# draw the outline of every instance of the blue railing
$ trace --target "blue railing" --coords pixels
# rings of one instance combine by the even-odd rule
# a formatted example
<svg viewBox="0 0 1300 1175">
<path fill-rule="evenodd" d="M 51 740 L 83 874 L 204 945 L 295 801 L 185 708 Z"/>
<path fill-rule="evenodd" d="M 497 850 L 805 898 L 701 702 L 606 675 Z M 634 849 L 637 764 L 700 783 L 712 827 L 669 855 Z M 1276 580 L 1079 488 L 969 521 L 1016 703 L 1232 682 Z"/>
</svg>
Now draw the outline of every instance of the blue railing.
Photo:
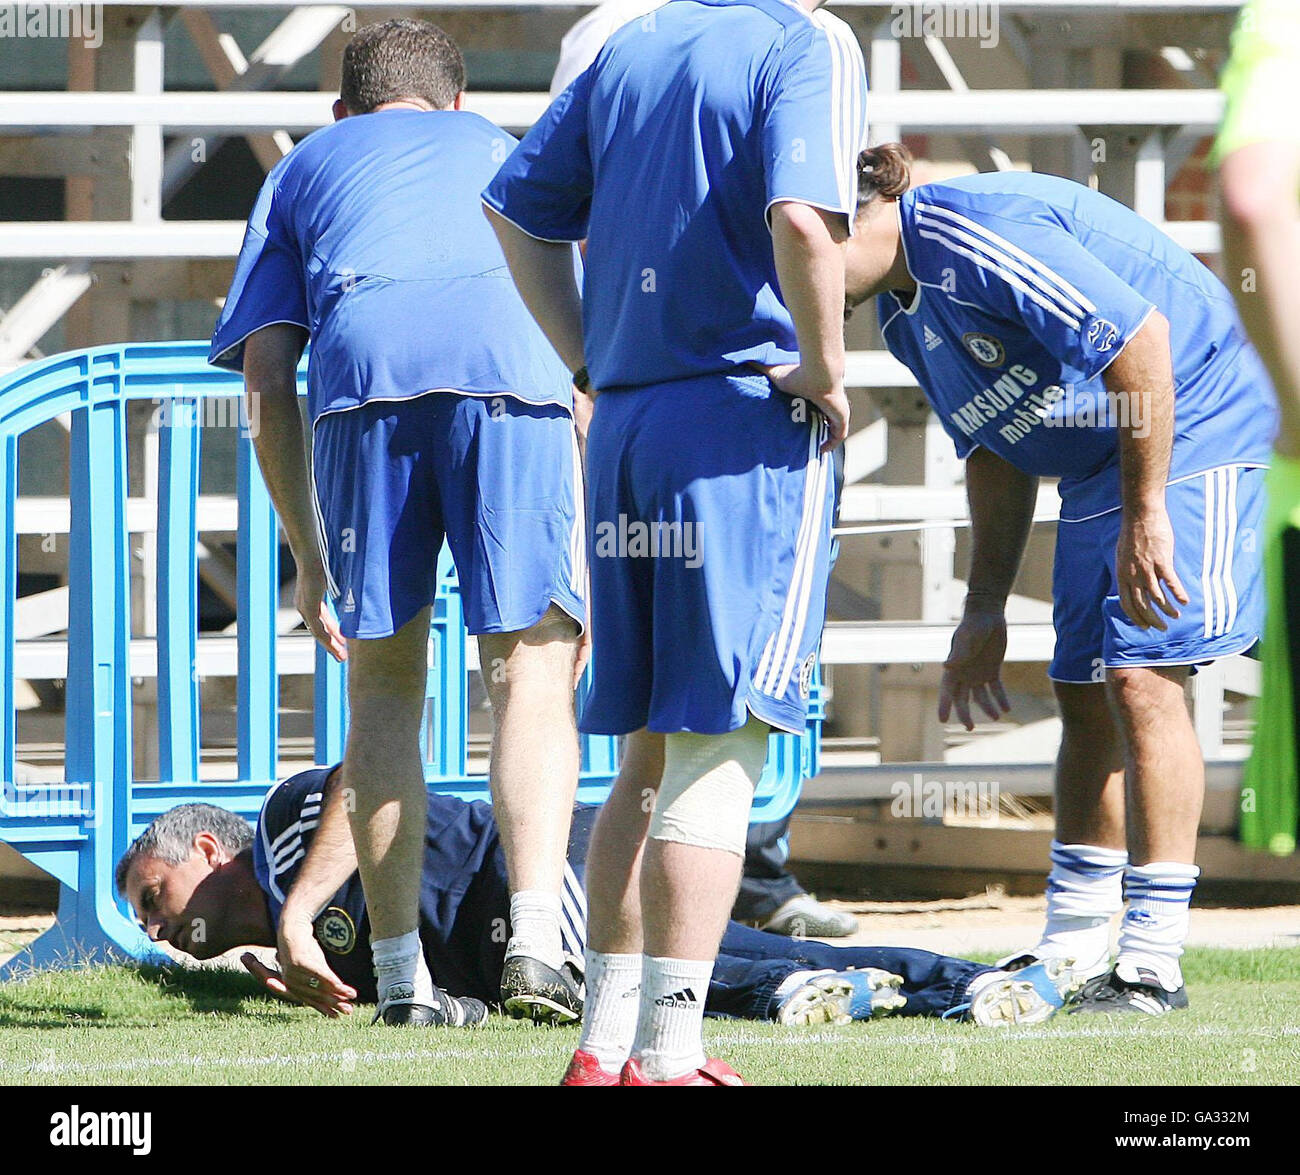
<svg viewBox="0 0 1300 1175">
<path fill-rule="evenodd" d="M 158 957 L 113 890 L 113 866 L 131 841 L 155 815 L 178 803 L 199 800 L 222 805 L 253 820 L 276 777 L 279 752 L 280 651 L 285 638 L 277 635 L 280 548 L 276 517 L 245 427 L 236 437 L 236 779 L 200 778 L 199 666 L 208 637 L 199 637 L 197 553 L 201 443 L 208 402 L 242 397 L 242 378 L 206 364 L 207 343 L 185 342 L 96 347 L 28 364 L 0 382 L 0 476 L 5 525 L 0 541 L 0 735 L 0 837 L 60 882 L 58 924 L 0 970 L 0 978 L 38 966 L 112 955 Z M 70 417 L 68 599 L 64 781 L 53 784 L 18 785 L 16 708 L 19 442 L 25 433 L 66 414 Z M 422 732 L 427 778 L 433 789 L 486 799 L 487 778 L 467 773 L 466 635 L 454 571 L 444 548 L 431 627 L 427 718 Z M 137 400 L 158 405 L 157 515 L 155 639 L 133 636 L 132 625 L 127 443 L 129 406 Z M 773 736 L 752 819 L 777 820 L 793 808 L 803 778 L 816 773 L 822 713 L 820 687 L 815 685 L 808 734 Z M 315 647 L 314 748 L 318 764 L 339 762 L 347 733 L 345 669 Z M 134 776 L 132 679 L 156 673 L 157 781 Z M 617 739 L 586 736 L 579 798 L 601 801 L 617 768 Z M 305 395 L 305 363 L 299 370 L 299 393 Z"/>
</svg>

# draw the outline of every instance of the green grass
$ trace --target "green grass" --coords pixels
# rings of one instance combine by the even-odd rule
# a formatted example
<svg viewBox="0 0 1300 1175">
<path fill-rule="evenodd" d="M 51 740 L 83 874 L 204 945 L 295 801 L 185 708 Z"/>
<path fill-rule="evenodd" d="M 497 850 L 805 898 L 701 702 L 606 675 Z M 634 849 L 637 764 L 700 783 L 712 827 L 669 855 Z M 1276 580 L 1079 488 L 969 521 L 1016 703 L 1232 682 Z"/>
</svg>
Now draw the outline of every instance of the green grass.
<svg viewBox="0 0 1300 1175">
<path fill-rule="evenodd" d="M 556 1081 L 577 1039 L 577 1030 L 546 1030 L 497 1018 L 476 1032 L 370 1028 L 367 1009 L 336 1023 L 264 997 L 255 982 L 239 973 L 195 970 L 168 975 L 121 966 L 42 974 L 0 987 L 0 1084 L 550 1084 Z M 1040 1027 L 996 1031 L 909 1017 L 832 1029 L 796 1030 L 765 1023 L 714 1021 L 706 1026 L 710 1046 L 754 1083 L 917 1084 L 1297 1084 L 1300 1070 L 1300 947 L 1254 951 L 1192 950 L 1184 961 L 1192 1010 L 1165 1018 L 1063 1017 Z"/>
</svg>

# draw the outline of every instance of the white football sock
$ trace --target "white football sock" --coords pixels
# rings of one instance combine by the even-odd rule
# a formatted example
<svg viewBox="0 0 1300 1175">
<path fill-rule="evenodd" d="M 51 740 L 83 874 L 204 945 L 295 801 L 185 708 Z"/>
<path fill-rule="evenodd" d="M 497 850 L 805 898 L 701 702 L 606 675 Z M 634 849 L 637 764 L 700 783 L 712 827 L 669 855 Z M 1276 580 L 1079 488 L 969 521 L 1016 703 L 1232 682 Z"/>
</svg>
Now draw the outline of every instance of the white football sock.
<svg viewBox="0 0 1300 1175">
<path fill-rule="evenodd" d="M 639 996 L 642 974 L 642 956 L 638 954 L 606 954 L 588 948 L 585 952 L 585 976 L 586 992 L 579 1049 L 593 1055 L 606 1072 L 619 1073 L 630 1055 L 636 1032 L 639 1009 Z"/>
<path fill-rule="evenodd" d="M 1080 844 L 1064 844 L 1054 839 L 1051 848 L 1052 869 L 1047 882 L 1047 916 L 1044 931 L 1035 953 L 1046 959 L 1073 958 L 1075 970 L 1087 975 L 1104 972 L 1109 958 L 1111 919 L 1123 906 L 1121 882 L 1128 855 L 1124 851 Z"/>
<path fill-rule="evenodd" d="M 393 1001 L 413 1000 L 417 1004 L 435 1006 L 432 977 L 424 959 L 418 931 L 412 931 L 402 936 L 372 941 L 372 953 L 380 1005 Z"/>
<path fill-rule="evenodd" d="M 511 937 L 507 945 L 506 956 L 525 955 L 536 959 L 557 970 L 563 965 L 564 957 L 560 923 L 561 909 L 560 894 L 541 890 L 521 890 L 511 895 L 510 902 Z"/>
<path fill-rule="evenodd" d="M 706 1060 L 702 1039 L 702 1023 L 706 996 L 713 969 L 713 962 L 647 956 L 643 958 L 642 984 L 638 1020 L 632 1055 L 639 1060 L 647 1076 L 654 1081 L 670 1080 L 703 1066 Z"/>
<path fill-rule="evenodd" d="M 1189 925 L 1189 905 L 1199 871 L 1197 866 L 1176 862 L 1153 862 L 1143 866 L 1130 866 L 1125 873 L 1124 884 L 1127 907 L 1121 926 L 1116 973 L 1126 982 L 1152 982 L 1143 971 L 1153 975 L 1166 991 L 1176 991 L 1182 984 L 1180 960 Z"/>
</svg>

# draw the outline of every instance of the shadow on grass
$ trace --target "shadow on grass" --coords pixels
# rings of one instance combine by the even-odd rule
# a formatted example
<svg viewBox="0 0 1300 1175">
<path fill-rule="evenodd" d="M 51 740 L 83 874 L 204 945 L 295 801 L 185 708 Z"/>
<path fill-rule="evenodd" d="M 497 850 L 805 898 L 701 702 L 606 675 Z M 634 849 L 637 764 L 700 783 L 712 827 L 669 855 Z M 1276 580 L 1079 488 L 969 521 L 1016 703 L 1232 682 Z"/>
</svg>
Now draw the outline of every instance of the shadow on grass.
<svg viewBox="0 0 1300 1175">
<path fill-rule="evenodd" d="M 0 1028 L 66 1029 L 70 1027 L 121 1027 L 129 1023 L 154 1023 L 161 1013 L 167 1018 L 188 1013 L 239 1018 L 254 1013 L 260 1015 L 293 1014 L 291 1006 L 270 994 L 253 976 L 232 969 L 172 967 L 104 963 L 61 970 L 43 970 L 9 984 L 0 984 Z M 153 991 L 169 1000 L 183 1001 L 185 1008 L 160 1008 L 150 999 Z"/>
<path fill-rule="evenodd" d="M 156 986 L 164 996 L 185 1000 L 192 1012 L 204 1014 L 229 1015 L 245 1015 L 251 1010 L 245 1005 L 251 1000 L 260 1011 L 289 1010 L 291 1006 L 269 993 L 260 982 L 244 971 L 217 967 L 202 968 L 141 966 L 133 969 L 141 982 Z"/>
<path fill-rule="evenodd" d="M 27 1008 L 11 1009 L 0 1007 L 0 1028 L 59 1029 L 85 1025 L 112 1027 L 117 1026 L 114 1018 L 102 1008 L 89 1005 L 60 1002 L 37 1009 Z"/>
</svg>

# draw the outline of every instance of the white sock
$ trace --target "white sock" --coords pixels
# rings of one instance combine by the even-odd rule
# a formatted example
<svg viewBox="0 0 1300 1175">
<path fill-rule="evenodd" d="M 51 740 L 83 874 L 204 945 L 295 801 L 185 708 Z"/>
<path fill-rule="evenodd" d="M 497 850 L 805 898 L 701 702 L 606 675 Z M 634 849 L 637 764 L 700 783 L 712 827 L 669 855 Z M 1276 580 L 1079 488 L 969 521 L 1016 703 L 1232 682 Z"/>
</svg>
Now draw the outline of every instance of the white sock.
<svg viewBox="0 0 1300 1175">
<path fill-rule="evenodd" d="M 588 948 L 585 952 L 585 976 L 586 992 L 579 1049 L 593 1055 L 606 1072 L 619 1073 L 630 1055 L 636 1032 L 639 1009 L 639 995 L 642 973 L 642 956 L 638 954 L 606 954 Z"/>
<path fill-rule="evenodd" d="M 1084 974 L 1103 972 L 1109 958 L 1111 919 L 1123 906 L 1121 882 L 1128 855 L 1124 851 L 1080 844 L 1066 844 L 1053 840 L 1051 848 L 1052 867 L 1047 884 L 1047 920 L 1036 954 L 1049 959 L 1068 958 L 1074 960 L 1075 969 Z"/>
<path fill-rule="evenodd" d="M 1130 982 L 1150 982 L 1150 973 L 1168 991 L 1176 991 L 1182 984 L 1180 960 L 1189 925 L 1189 903 L 1200 871 L 1197 866 L 1176 862 L 1153 862 L 1143 866 L 1129 866 L 1123 879 L 1127 906 L 1121 926 L 1116 970 L 1120 978 Z"/>
<path fill-rule="evenodd" d="M 560 924 L 561 900 L 559 894 L 541 890 L 521 890 L 511 895 L 510 902 L 511 937 L 507 945 L 506 956 L 528 955 L 558 970 L 563 964 L 564 956 Z"/>
<path fill-rule="evenodd" d="M 642 984 L 639 1013 L 632 1055 L 638 1058 L 647 1076 L 654 1081 L 670 1080 L 703 1066 L 706 1060 L 702 1038 L 702 1024 L 705 1001 L 714 963 L 647 956 L 643 958 Z"/>
<path fill-rule="evenodd" d="M 380 1003 L 411 1000 L 418 1004 L 435 1006 L 432 977 L 424 959 L 418 930 L 397 937 L 372 941 L 372 953 Z"/>
</svg>

